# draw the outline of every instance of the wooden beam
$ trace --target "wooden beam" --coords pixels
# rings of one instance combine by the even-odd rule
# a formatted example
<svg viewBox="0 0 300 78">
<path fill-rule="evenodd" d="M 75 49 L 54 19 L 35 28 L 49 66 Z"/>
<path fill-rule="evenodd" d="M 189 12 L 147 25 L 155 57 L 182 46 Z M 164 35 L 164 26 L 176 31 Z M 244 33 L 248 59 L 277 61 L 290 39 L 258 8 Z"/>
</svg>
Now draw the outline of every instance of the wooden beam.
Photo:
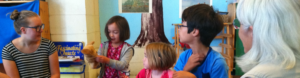
<svg viewBox="0 0 300 78">
<path fill-rule="evenodd" d="M 223 24 L 227 26 L 228 25 L 232 25 L 234 23 L 225 23 Z"/>
<path fill-rule="evenodd" d="M 221 33 L 221 34 L 215 37 L 215 39 L 226 38 L 224 37 L 230 38 L 233 36 L 230 34 Z"/>
<path fill-rule="evenodd" d="M 0 1 L 0 3 L 24 3 L 31 2 L 33 1 Z"/>
<path fill-rule="evenodd" d="M 183 25 L 181 24 L 171 24 L 174 26 Z"/>
<path fill-rule="evenodd" d="M 224 37 L 221 36 L 216 36 L 215 39 L 220 39 Z"/>
<path fill-rule="evenodd" d="M 221 33 L 223 34 L 218 35 L 222 37 L 226 37 L 229 38 L 227 37 L 231 38 L 232 36 L 233 35 L 229 34 Z"/>
<path fill-rule="evenodd" d="M 51 40 L 50 30 L 49 15 L 48 7 L 48 3 L 43 1 L 40 1 L 39 11 L 40 17 L 45 26 L 42 33 L 42 37 L 47 39 Z"/>
<path fill-rule="evenodd" d="M 220 42 L 219 46 L 224 47 L 229 49 L 233 47 L 227 44 L 221 43 Z"/>
</svg>

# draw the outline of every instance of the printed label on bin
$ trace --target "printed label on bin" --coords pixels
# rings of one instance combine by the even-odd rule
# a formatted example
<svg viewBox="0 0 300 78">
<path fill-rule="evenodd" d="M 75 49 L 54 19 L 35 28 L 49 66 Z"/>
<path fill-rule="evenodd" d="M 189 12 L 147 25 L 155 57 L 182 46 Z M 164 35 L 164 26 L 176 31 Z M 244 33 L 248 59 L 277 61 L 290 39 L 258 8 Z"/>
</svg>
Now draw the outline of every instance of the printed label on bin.
<svg viewBox="0 0 300 78">
<path fill-rule="evenodd" d="M 83 48 L 83 43 L 81 42 L 52 42 L 54 43 L 56 47 L 58 52 L 58 57 L 59 55 L 60 59 L 71 59 L 80 58 L 82 61 L 84 58 L 84 56 L 81 52 L 81 51 Z"/>
</svg>

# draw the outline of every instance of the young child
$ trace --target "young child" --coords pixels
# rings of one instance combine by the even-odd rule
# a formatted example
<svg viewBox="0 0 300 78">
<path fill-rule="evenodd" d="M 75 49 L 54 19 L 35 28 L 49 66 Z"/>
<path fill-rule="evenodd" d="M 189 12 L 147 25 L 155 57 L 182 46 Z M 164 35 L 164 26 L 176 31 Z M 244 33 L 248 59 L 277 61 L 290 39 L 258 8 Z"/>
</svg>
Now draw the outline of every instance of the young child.
<svg viewBox="0 0 300 78">
<path fill-rule="evenodd" d="M 191 48 L 192 49 L 187 50 L 182 53 L 181 54 L 174 68 L 177 71 L 187 71 L 192 73 L 198 78 L 228 78 L 228 67 L 224 59 L 221 54 L 215 51 L 210 48 L 210 44 L 215 37 L 223 28 L 223 23 L 219 15 L 215 12 L 211 6 L 204 4 L 198 4 L 189 7 L 185 9 L 182 15 L 182 26 L 179 26 L 179 28 L 180 42 L 188 44 Z M 181 73 L 176 73 L 179 74 Z"/>
<path fill-rule="evenodd" d="M 171 45 L 164 43 L 158 42 L 160 43 L 151 43 L 146 46 L 146 51 L 144 53 L 145 56 L 143 60 L 144 69 L 142 69 L 136 77 L 137 78 L 172 78 L 173 72 L 168 68 L 171 68 L 174 64 L 176 61 L 176 54 L 175 50 L 171 47 Z"/>
<path fill-rule="evenodd" d="M 58 57 L 58 54 L 55 47 L 54 43 L 48 39 L 42 38 L 42 34 L 44 26 L 40 17 L 35 13 L 31 11 L 23 11 L 19 12 L 17 10 L 13 11 L 10 17 L 14 22 L 14 26 L 15 30 L 20 36 L 20 37 L 13 40 L 4 47 L 2 51 L 2 58 L 4 67 L 7 75 L 13 78 L 59 78 L 60 76 Z"/>
<path fill-rule="evenodd" d="M 115 16 L 111 18 L 110 18 L 108 22 L 106 24 L 105 31 L 106 37 L 110 40 L 103 43 L 102 43 L 98 51 L 98 55 L 95 59 L 97 63 L 100 63 L 100 66 L 101 68 L 99 77 L 102 78 L 118 78 L 122 76 L 130 77 L 129 76 L 129 71 L 128 66 L 129 68 L 129 63 L 134 54 L 134 50 L 128 43 L 124 42 L 125 40 L 129 39 L 130 35 L 129 25 L 127 21 L 124 17 L 119 16 Z"/>
</svg>

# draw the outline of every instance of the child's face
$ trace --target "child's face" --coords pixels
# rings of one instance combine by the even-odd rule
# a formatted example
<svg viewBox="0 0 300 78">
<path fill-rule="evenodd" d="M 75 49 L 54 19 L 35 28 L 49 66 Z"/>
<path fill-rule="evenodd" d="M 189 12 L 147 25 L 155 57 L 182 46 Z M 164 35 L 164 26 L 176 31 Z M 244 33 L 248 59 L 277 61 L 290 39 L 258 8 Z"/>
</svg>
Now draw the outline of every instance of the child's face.
<svg viewBox="0 0 300 78">
<path fill-rule="evenodd" d="M 192 35 L 188 33 L 188 28 L 186 27 L 180 27 L 179 29 L 178 27 L 179 35 L 180 42 L 186 43 L 190 43 L 188 42 L 192 41 L 193 37 Z M 182 25 L 185 26 L 187 26 L 187 22 L 186 21 L 182 21 Z"/>
<path fill-rule="evenodd" d="M 116 43 L 120 42 L 120 37 L 119 39 L 120 31 L 119 29 L 116 24 L 117 23 L 113 23 L 108 25 L 108 30 L 109 36 L 111 40 L 110 40 L 112 43 Z"/>
<path fill-rule="evenodd" d="M 145 69 L 149 69 L 148 59 L 146 53 L 146 51 L 144 51 L 144 55 L 143 64 Z"/>
</svg>

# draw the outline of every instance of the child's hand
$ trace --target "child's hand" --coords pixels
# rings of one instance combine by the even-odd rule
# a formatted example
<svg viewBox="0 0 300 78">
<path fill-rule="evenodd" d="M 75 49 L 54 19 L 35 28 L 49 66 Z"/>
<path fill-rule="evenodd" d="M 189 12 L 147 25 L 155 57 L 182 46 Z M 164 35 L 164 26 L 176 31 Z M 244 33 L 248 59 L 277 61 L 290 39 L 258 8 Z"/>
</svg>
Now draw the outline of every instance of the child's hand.
<svg viewBox="0 0 300 78">
<path fill-rule="evenodd" d="M 96 61 L 100 63 L 104 63 L 108 64 L 110 60 L 110 59 L 104 56 L 100 55 L 99 54 L 96 58 Z"/>
<path fill-rule="evenodd" d="M 189 58 L 187 63 L 185 65 L 183 71 L 190 71 L 197 66 L 200 65 L 203 60 L 204 60 L 205 56 L 200 54 L 192 54 Z"/>
<path fill-rule="evenodd" d="M 179 72 L 174 72 L 173 74 L 173 78 L 197 78 L 195 75 L 189 72 L 185 71 L 177 71 Z"/>
</svg>

